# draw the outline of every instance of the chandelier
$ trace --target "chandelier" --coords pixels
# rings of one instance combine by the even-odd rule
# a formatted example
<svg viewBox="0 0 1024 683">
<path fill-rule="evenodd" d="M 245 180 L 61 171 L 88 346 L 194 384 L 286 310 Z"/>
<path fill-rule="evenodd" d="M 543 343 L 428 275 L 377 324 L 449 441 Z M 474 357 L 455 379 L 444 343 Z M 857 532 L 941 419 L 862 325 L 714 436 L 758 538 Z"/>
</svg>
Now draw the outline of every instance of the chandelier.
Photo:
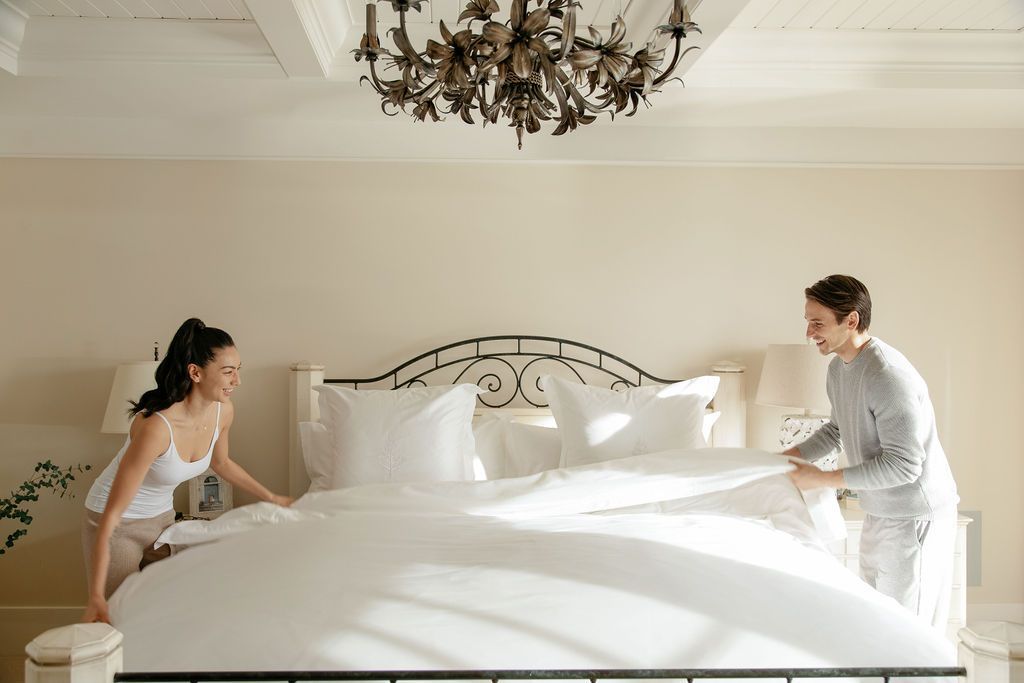
<svg viewBox="0 0 1024 683">
<path fill-rule="evenodd" d="M 376 3 L 366 5 L 366 31 L 357 50 L 353 50 L 357 62 L 365 57 L 371 73 L 359 79 L 370 83 L 381 97 L 382 112 L 392 117 L 402 110 L 420 121 L 440 121 L 442 114 L 458 115 L 465 123 L 474 124 L 474 111 L 479 113 L 481 125 L 496 124 L 499 118 L 507 119 L 516 130 L 520 150 L 524 131 L 531 134 L 540 131 L 542 121 L 558 120 L 552 135 L 558 136 L 594 121 L 599 113 L 634 115 L 641 101 L 650 106 L 646 97 L 671 77 L 681 58 L 696 46 L 682 50 L 681 43 L 687 32 L 700 30 L 689 18 L 681 0 L 674 0 L 668 23 L 657 27 L 655 35 L 675 41 L 671 62 L 662 70 L 666 50 L 651 43 L 632 53 L 630 43 L 622 43 L 627 30 L 621 15 L 614 18 L 608 39 L 589 26 L 589 39 L 576 35 L 577 0 L 535 0 L 537 8 L 530 10 L 531 0 L 511 0 L 510 19 L 503 24 L 490 20 L 500 9 L 496 0 L 469 0 L 457 21 L 467 26 L 454 34 L 440 21 L 441 43 L 428 39 L 425 52 L 416 52 L 407 34 L 406 13 L 411 9 L 420 11 L 424 0 L 388 0 L 399 15 L 399 27 L 390 29 L 398 52 L 394 54 L 381 47 L 376 29 Z M 384 58 L 397 73 L 391 81 L 377 73 L 377 62 Z M 481 23 L 479 34 L 472 29 L 476 21 Z"/>
</svg>

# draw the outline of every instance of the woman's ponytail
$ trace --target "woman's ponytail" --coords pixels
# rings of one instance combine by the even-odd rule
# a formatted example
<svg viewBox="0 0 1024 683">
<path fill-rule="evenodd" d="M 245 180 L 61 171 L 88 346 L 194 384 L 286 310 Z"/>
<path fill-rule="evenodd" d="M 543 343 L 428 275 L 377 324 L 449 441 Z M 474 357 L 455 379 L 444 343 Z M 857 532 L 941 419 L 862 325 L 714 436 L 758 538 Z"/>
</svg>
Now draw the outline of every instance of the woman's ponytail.
<svg viewBox="0 0 1024 683">
<path fill-rule="evenodd" d="M 140 413 L 146 416 L 165 409 L 185 398 L 193 385 L 188 373 L 188 366 L 192 363 L 202 368 L 213 359 L 219 349 L 233 347 L 234 343 L 229 334 L 222 330 L 208 327 L 199 318 L 190 318 L 181 325 L 170 342 L 163 360 L 159 364 L 155 373 L 157 387 L 144 393 L 137 402 L 132 401 L 132 407 L 129 411 L 130 417 Z"/>
</svg>

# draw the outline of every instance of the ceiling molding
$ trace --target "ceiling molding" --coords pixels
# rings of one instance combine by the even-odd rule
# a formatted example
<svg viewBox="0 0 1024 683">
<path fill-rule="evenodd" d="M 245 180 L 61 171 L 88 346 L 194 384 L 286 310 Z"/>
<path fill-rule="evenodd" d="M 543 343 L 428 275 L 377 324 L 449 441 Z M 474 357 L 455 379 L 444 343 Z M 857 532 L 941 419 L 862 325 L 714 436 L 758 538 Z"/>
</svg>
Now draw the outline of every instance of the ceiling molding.
<svg viewBox="0 0 1024 683">
<path fill-rule="evenodd" d="M 293 78 L 324 78 L 328 76 L 338 48 L 343 43 L 352 23 L 348 10 L 341 0 L 247 0 L 247 6 L 286 74 Z"/>
<path fill-rule="evenodd" d="M 1024 169 L 1024 129 L 986 129 L 776 128 L 752 127 L 668 129 L 638 126 L 593 126 L 563 137 L 533 136 L 520 153 L 504 128 L 414 125 L 407 121 L 348 122 L 265 120 L 235 120 L 207 121 L 201 128 L 176 119 L 70 118 L 7 117 L 0 119 L 0 156 L 101 158 L 377 160 L 462 162 L 662 164 L 685 165 L 985 168 Z"/>
<path fill-rule="evenodd" d="M 19 55 L 24 36 L 28 18 L 22 11 L 9 4 L 4 0 L 0 0 L 0 68 L 17 76 L 19 72 Z"/>
</svg>

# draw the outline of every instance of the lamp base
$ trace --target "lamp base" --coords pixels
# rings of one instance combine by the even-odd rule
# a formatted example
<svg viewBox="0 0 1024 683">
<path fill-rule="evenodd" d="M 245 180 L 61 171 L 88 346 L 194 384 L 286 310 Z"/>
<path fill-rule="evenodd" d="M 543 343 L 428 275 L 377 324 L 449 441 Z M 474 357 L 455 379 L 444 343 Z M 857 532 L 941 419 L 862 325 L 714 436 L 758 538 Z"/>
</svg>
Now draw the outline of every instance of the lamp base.
<svg viewBox="0 0 1024 683">
<path fill-rule="evenodd" d="M 781 450 L 784 451 L 803 442 L 824 425 L 831 421 L 828 417 L 812 415 L 784 415 L 779 437 Z M 828 471 L 838 469 L 838 454 L 833 454 L 815 462 L 821 469 Z"/>
</svg>

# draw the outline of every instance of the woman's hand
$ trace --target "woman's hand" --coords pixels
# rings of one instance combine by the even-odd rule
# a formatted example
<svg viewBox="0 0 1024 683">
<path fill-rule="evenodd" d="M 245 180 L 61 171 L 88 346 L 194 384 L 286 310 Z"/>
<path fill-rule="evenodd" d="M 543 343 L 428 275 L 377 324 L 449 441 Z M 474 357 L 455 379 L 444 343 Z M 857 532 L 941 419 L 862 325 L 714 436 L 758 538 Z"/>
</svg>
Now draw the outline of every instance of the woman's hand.
<svg viewBox="0 0 1024 683">
<path fill-rule="evenodd" d="M 293 504 L 295 499 L 291 497 L 287 496 L 273 494 L 269 500 L 269 502 L 284 507 L 289 507 Z"/>
<path fill-rule="evenodd" d="M 100 622 L 110 624 L 110 620 L 107 601 L 102 596 L 91 596 L 85 611 L 81 620 L 82 623 L 91 623 Z"/>
</svg>

